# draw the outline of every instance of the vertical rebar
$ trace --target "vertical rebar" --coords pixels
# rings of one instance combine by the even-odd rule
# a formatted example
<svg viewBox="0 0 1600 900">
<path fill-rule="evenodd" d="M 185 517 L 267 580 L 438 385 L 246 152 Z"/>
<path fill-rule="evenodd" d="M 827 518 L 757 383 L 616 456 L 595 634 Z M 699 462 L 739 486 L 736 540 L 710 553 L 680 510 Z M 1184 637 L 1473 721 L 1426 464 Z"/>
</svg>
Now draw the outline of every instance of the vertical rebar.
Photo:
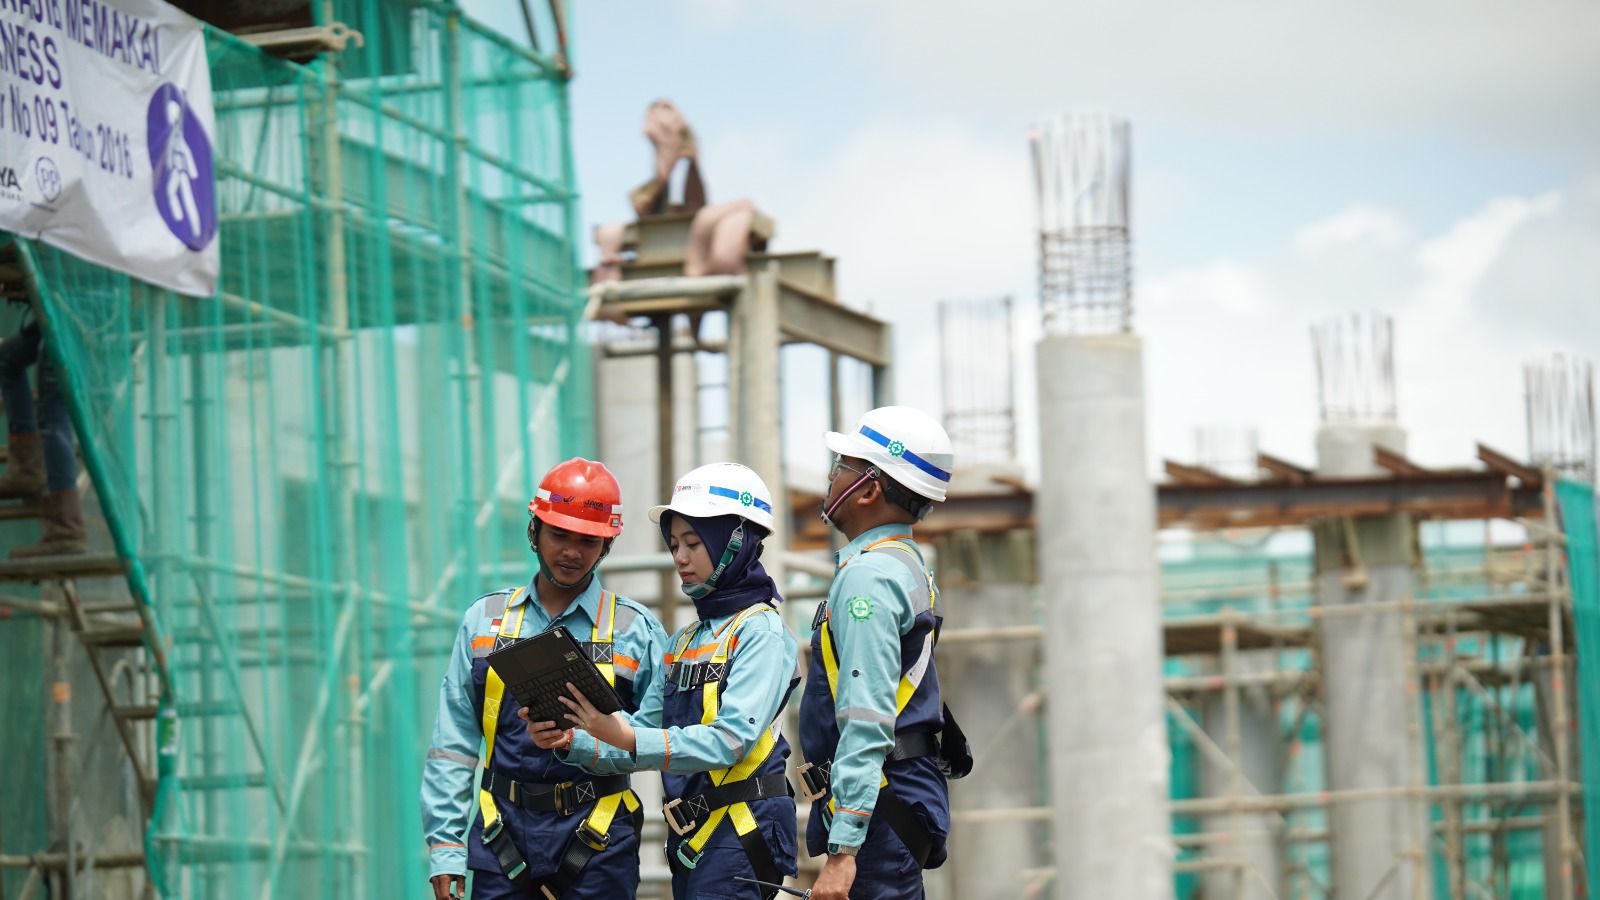
<svg viewBox="0 0 1600 900">
<path fill-rule="evenodd" d="M 949 300 L 938 303 L 938 320 L 942 358 L 939 366 L 945 425 L 958 458 L 966 462 L 1013 462 L 1016 457 L 1016 434 L 1012 340 L 1012 305 L 1010 296 L 995 300 Z"/>
<path fill-rule="evenodd" d="M 1131 131 L 1128 121 L 1104 115 L 1063 116 L 1030 130 L 1038 227 L 1040 301 L 1045 333 L 1120 333 L 1132 329 L 1130 209 L 1130 175 Z"/>
<path fill-rule="evenodd" d="M 1531 362 L 1524 366 L 1525 407 L 1530 460 L 1536 465 L 1550 465 L 1560 477 L 1593 482 L 1596 474 L 1595 410 L 1592 367 L 1587 361 L 1556 354 L 1547 360 Z"/>
</svg>

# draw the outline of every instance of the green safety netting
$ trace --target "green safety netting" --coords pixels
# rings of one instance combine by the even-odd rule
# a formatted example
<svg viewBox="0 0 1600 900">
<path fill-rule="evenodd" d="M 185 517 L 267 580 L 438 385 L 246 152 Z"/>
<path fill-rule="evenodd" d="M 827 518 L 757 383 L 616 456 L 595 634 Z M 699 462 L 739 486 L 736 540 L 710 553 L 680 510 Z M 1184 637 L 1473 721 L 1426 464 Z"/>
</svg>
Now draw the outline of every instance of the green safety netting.
<svg viewBox="0 0 1600 900">
<path fill-rule="evenodd" d="M 207 33 L 215 100 L 222 279 L 216 298 L 172 295 L 33 242 L 17 242 L 48 325 L 47 346 L 69 375 L 80 444 L 106 526 L 130 566 L 126 590 L 142 604 L 154 680 L 164 683 L 161 717 L 142 738 L 160 743 L 161 777 L 145 839 L 150 877 L 166 896 L 398 896 L 414 894 L 427 874 L 416 799 L 442 672 L 464 606 L 526 565 L 525 510 L 538 474 L 561 457 L 593 453 L 591 368 L 585 342 L 566 82 L 555 63 L 465 19 L 449 4 L 340 0 L 333 16 L 364 34 L 365 44 L 308 67 L 269 57 L 226 33 Z M 40 850 L 45 796 L 37 785 L 12 792 L 6 780 L 7 852 Z M 44 728 L 6 729 L 8 760 L 41 755 Z M 40 654 L 38 620 L 0 623 L 6 641 Z"/>
<path fill-rule="evenodd" d="M 1420 696 L 1430 784 L 1439 784 L 1440 734 L 1460 734 L 1459 780 L 1467 784 L 1532 782 L 1552 776 L 1540 763 L 1552 737 L 1541 729 L 1540 712 L 1547 700 L 1536 681 L 1526 681 L 1454 688 L 1450 705 L 1437 685 Z M 1240 612 L 1284 611 L 1280 624 L 1305 624 L 1294 612 L 1313 605 L 1309 542 L 1253 546 L 1214 540 L 1197 544 L 1192 558 L 1163 563 L 1162 582 L 1169 620 L 1216 614 L 1227 608 Z M 1545 896 L 1544 834 L 1541 830 L 1472 828 L 1491 819 L 1545 814 L 1547 804 L 1512 799 L 1462 804 L 1464 872 L 1476 892 L 1513 900 L 1534 900 Z M 1463 528 L 1428 526 L 1421 533 L 1423 561 L 1418 603 L 1443 603 L 1480 597 L 1495 591 L 1521 592 L 1533 586 L 1490 571 L 1494 564 L 1483 543 L 1473 544 Z M 1580 661 L 1588 651 L 1600 653 L 1600 593 L 1597 589 L 1592 487 L 1573 483 L 1562 485 L 1563 524 L 1567 528 Z M 1279 730 L 1286 749 L 1284 784 L 1262 788 L 1301 795 L 1327 789 L 1319 709 L 1287 696 L 1278 701 Z M 1291 896 L 1324 896 L 1331 887 L 1332 871 L 1326 842 L 1319 839 L 1299 839 L 1287 844 L 1288 885 Z M 1201 797 L 1200 768 L 1207 764 L 1184 729 L 1169 715 L 1168 731 L 1172 749 L 1171 796 L 1175 801 Z M 1546 651 L 1513 636 L 1479 635 L 1459 640 L 1456 653 L 1493 665 Z M 1584 717 L 1583 747 L 1600 746 L 1600 680 L 1579 673 L 1578 705 Z M 1285 833 L 1313 836 L 1325 832 L 1325 812 L 1315 807 L 1291 811 L 1284 816 Z M 1449 872 L 1442 839 L 1431 844 L 1435 897 L 1451 897 Z M 1315 663 L 1308 651 L 1288 649 L 1276 654 L 1279 669 L 1310 672 Z M 1175 876 L 1175 893 L 1179 898 L 1200 897 L 1201 879 L 1187 872 Z M 1210 674 L 1212 670 L 1180 658 L 1166 663 L 1168 676 Z M 1203 830 L 1203 816 L 1177 815 L 1172 824 L 1177 836 Z M 1419 664 L 1443 660 L 1437 640 L 1419 645 Z M 1585 782 L 1600 770 L 1600 753 L 1583 755 Z M 1594 845 L 1595 801 L 1586 795 L 1586 819 Z M 1199 848 L 1184 848 L 1178 860 L 1196 861 L 1206 854 Z M 1433 804 L 1430 817 L 1442 822 L 1442 808 Z M 1188 710 L 1195 722 L 1201 717 L 1198 702 Z M 1446 717 L 1453 705 L 1455 721 Z"/>
<path fill-rule="evenodd" d="M 1581 775 L 1584 786 L 1600 784 L 1600 677 L 1594 661 L 1600 653 L 1600 544 L 1597 540 L 1595 491 L 1592 485 L 1574 481 L 1561 481 L 1557 488 L 1566 539 L 1568 564 L 1574 611 L 1575 640 L 1578 652 L 1577 690 L 1581 755 Z M 1584 794 L 1586 884 L 1591 888 L 1582 896 L 1591 896 L 1595 885 L 1600 883 L 1600 805 L 1600 794 L 1587 789 Z"/>
</svg>

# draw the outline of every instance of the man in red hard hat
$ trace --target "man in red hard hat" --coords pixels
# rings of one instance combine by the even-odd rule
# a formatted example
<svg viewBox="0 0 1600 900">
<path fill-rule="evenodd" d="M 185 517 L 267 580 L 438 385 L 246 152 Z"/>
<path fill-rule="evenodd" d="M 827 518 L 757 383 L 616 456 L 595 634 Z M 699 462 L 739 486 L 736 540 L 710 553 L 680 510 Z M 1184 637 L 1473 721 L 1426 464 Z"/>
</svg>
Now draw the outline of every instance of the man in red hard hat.
<svg viewBox="0 0 1600 900">
<path fill-rule="evenodd" d="M 640 804 L 625 775 L 593 776 L 533 744 L 515 703 L 485 660 L 492 650 L 559 625 L 588 640 L 585 647 L 631 713 L 636 707 L 634 684 L 649 685 L 657 680 L 666 638 L 661 625 L 643 606 L 601 589 L 596 569 L 623 528 L 620 486 L 602 463 L 574 457 L 547 472 L 529 506 L 528 538 L 539 570 L 527 584 L 480 596 L 466 612 L 442 685 L 432 744 L 425 764 L 421 802 L 434 898 L 464 896 L 466 870 L 474 870 L 474 900 L 509 898 L 596 900 L 635 896 L 639 879 Z"/>
</svg>

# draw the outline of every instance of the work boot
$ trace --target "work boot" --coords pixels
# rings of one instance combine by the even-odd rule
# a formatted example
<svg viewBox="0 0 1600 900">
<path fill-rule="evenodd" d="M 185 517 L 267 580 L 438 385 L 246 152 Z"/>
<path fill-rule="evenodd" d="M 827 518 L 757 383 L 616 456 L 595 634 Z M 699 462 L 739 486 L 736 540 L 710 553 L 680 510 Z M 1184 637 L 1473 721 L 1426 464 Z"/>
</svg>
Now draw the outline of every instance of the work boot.
<svg viewBox="0 0 1600 900">
<path fill-rule="evenodd" d="M 9 461 L 4 474 L 0 476 L 0 499 L 32 499 L 45 492 L 46 480 L 41 440 L 38 433 L 11 433 L 9 437 Z"/>
<path fill-rule="evenodd" d="M 41 504 L 41 519 L 43 526 L 41 540 L 37 543 L 14 548 L 10 552 L 11 558 L 19 558 L 79 554 L 85 552 L 87 546 L 85 529 L 79 494 L 75 489 L 45 494 Z"/>
</svg>

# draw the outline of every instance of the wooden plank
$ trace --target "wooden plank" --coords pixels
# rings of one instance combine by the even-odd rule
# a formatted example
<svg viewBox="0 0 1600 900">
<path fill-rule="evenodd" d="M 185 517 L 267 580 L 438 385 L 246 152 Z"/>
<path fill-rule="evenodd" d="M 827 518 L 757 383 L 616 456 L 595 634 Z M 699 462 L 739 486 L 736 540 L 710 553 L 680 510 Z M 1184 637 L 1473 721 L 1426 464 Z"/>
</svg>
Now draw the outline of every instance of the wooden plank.
<svg viewBox="0 0 1600 900">
<path fill-rule="evenodd" d="M 1204 467 L 1184 464 L 1171 460 L 1164 460 L 1164 467 L 1167 475 L 1177 482 L 1185 484 L 1206 485 L 1235 484 L 1242 484 L 1240 480 L 1228 477 Z"/>
<path fill-rule="evenodd" d="M 1292 484 L 1303 484 L 1309 482 L 1314 476 L 1311 471 L 1280 458 L 1263 452 L 1258 452 L 1257 458 L 1258 466 L 1279 479 L 1287 481 Z"/>
<path fill-rule="evenodd" d="M 1477 457 L 1492 471 L 1517 478 L 1530 487 L 1542 486 L 1542 473 L 1537 469 L 1517 461 L 1479 442 L 1477 446 Z"/>
<path fill-rule="evenodd" d="M 0 562 L 0 582 L 34 582 L 74 578 L 99 577 L 122 577 L 125 573 L 121 560 L 115 556 L 81 555 L 34 557 Z"/>
<path fill-rule="evenodd" d="M 1379 467 L 1403 476 L 1429 475 L 1429 470 L 1409 460 L 1402 454 L 1380 446 L 1374 446 L 1374 463 Z"/>
</svg>

